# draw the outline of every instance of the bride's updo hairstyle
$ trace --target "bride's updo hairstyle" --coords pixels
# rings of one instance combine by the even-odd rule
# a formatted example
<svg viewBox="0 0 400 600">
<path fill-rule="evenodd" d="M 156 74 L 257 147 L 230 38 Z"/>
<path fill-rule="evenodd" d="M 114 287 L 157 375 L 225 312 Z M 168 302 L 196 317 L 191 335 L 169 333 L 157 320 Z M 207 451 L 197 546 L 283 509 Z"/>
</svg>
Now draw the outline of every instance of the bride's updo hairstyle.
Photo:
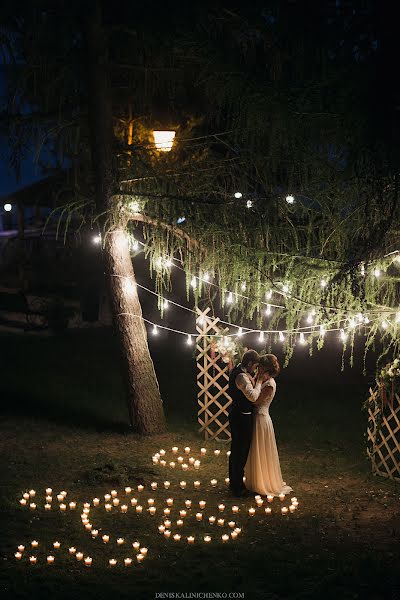
<svg viewBox="0 0 400 600">
<path fill-rule="evenodd" d="M 263 367 L 268 373 L 271 377 L 275 378 L 280 372 L 280 366 L 278 360 L 276 356 L 272 354 L 268 354 L 260 356 L 259 365 Z"/>
</svg>

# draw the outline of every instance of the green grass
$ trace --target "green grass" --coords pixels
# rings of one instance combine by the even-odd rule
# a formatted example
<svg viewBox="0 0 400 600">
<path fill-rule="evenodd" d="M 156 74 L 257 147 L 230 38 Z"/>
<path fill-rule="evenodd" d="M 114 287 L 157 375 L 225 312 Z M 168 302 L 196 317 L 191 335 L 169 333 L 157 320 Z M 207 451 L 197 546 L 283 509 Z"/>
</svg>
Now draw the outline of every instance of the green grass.
<svg viewBox="0 0 400 600">
<path fill-rule="evenodd" d="M 273 502 L 273 514 L 267 517 L 260 509 L 252 519 L 246 516 L 250 501 L 242 502 L 239 520 L 243 530 L 238 539 L 225 544 L 221 542 L 187 544 L 164 539 L 157 531 L 161 516 L 111 513 L 92 508 L 92 522 L 112 535 L 110 545 L 91 539 L 80 523 L 80 510 L 62 514 L 57 510 L 32 512 L 18 504 L 23 491 L 35 488 L 42 507 L 45 487 L 68 491 L 68 500 L 89 501 L 116 488 L 124 498 L 124 486 L 171 480 L 171 490 L 144 491 L 140 496 L 144 504 L 151 495 L 160 511 L 167 497 L 174 497 L 173 517 L 186 498 L 207 500 L 206 514 L 217 514 L 217 503 L 224 501 L 228 512 L 234 502 L 223 485 L 213 489 L 208 482 L 215 476 L 221 483 L 226 475 L 226 444 L 205 443 L 197 433 L 195 377 L 191 356 L 161 345 L 153 353 L 169 424 L 169 433 L 152 438 L 142 438 L 129 432 L 115 344 L 111 335 L 99 331 L 74 333 L 63 338 L 2 337 L 3 359 L 0 389 L 2 404 L 1 429 L 1 560 L 0 589 L 6 598 L 144 598 L 155 598 L 155 592 L 244 592 L 246 600 L 289 598 L 376 598 L 395 598 L 400 559 L 399 485 L 371 475 L 364 453 L 365 416 L 360 410 L 363 391 L 359 385 L 293 385 L 283 376 L 272 412 L 284 476 L 301 503 L 297 513 L 282 518 L 278 499 Z M 169 449 L 189 445 L 196 456 L 203 445 L 209 449 L 199 471 L 184 472 L 152 465 L 151 455 L 161 448 Z M 131 541 L 137 538 L 150 552 L 142 566 L 107 568 L 108 558 L 129 556 L 114 543 L 118 534 Z M 13 555 L 19 542 L 26 545 L 35 538 L 40 542 L 39 565 L 16 562 Z M 72 544 L 94 558 L 89 570 L 64 552 Z M 213 529 L 189 516 L 182 533 L 198 535 Z M 56 539 L 62 543 L 55 566 L 47 566 L 42 562 Z M 201 491 L 179 489 L 180 478 L 191 483 L 198 478 L 202 483 Z M 222 449 L 219 458 L 211 455 L 214 448 Z"/>
</svg>

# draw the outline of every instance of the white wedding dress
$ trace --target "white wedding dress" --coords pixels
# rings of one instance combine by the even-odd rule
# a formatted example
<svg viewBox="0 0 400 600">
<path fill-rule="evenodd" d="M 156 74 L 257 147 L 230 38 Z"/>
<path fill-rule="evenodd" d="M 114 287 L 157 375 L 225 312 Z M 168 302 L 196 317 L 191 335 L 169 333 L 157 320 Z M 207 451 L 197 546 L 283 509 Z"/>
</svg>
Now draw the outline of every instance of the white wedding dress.
<svg viewBox="0 0 400 600">
<path fill-rule="evenodd" d="M 275 379 L 271 378 L 262 385 L 262 390 L 260 396 L 255 405 L 255 409 L 252 440 L 245 468 L 245 482 L 247 489 L 256 492 L 261 495 L 270 495 L 277 496 L 282 493 L 287 494 L 294 490 L 283 481 L 280 465 L 273 424 L 269 412 L 269 408 L 276 392 L 276 384 Z"/>
</svg>

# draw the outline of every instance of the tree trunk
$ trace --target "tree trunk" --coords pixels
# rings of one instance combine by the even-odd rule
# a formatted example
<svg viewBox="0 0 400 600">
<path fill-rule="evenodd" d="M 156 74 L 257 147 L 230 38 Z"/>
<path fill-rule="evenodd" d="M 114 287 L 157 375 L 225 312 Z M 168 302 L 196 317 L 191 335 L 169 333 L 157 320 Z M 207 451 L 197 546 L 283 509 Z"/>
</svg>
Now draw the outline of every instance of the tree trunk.
<svg viewBox="0 0 400 600">
<path fill-rule="evenodd" d="M 90 120 L 90 135 L 97 210 L 100 214 L 107 210 L 112 229 L 105 234 L 104 257 L 115 328 L 120 347 L 128 407 L 131 424 L 139 433 L 146 434 L 160 433 L 165 430 L 165 421 L 161 397 L 153 363 L 149 352 L 146 329 L 142 317 L 141 307 L 137 292 L 132 262 L 124 229 L 126 224 L 121 213 L 118 203 L 113 201 L 113 192 L 115 185 L 113 151 L 113 126 L 107 79 L 107 46 L 101 22 L 101 16 L 97 5 L 88 17 L 87 45 L 89 67 L 88 72 L 89 92 L 88 97 Z"/>
</svg>

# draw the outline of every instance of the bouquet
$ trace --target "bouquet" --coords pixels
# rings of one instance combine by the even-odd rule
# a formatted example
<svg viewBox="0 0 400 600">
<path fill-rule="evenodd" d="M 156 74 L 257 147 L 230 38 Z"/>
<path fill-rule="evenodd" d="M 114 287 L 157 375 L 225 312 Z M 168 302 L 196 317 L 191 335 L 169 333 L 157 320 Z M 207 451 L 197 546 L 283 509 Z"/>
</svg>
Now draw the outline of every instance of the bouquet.
<svg viewBox="0 0 400 600">
<path fill-rule="evenodd" d="M 386 364 L 377 375 L 377 383 L 379 387 L 382 401 L 382 405 L 389 404 L 393 407 L 393 402 L 394 394 L 400 392 L 400 359 L 396 358 L 391 362 Z"/>
</svg>

